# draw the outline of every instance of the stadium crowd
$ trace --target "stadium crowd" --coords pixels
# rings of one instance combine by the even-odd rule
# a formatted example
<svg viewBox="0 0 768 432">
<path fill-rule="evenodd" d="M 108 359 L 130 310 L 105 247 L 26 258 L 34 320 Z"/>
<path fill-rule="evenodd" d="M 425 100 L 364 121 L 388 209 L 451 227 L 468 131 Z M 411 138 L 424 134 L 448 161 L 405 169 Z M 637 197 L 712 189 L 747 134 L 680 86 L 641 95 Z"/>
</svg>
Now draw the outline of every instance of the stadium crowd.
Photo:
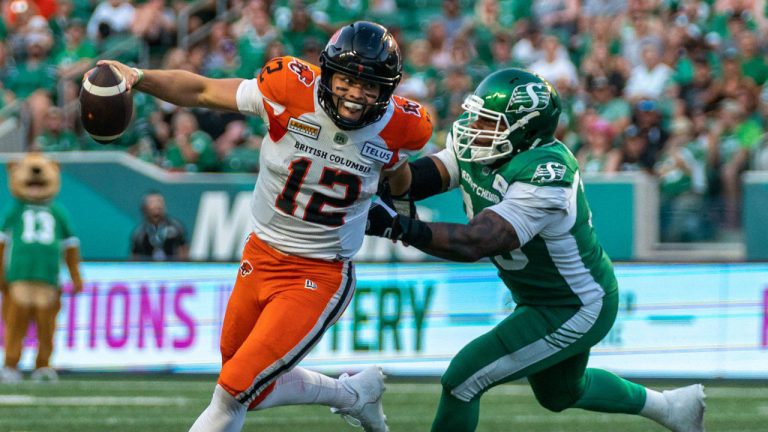
<svg viewBox="0 0 768 432">
<path fill-rule="evenodd" d="M 257 172 L 260 139 L 266 132 L 261 120 L 232 113 L 181 110 L 136 92 L 134 121 L 125 135 L 109 147 L 94 143 L 77 123 L 79 81 L 96 58 L 107 57 L 130 63 L 140 62 L 141 47 L 148 47 L 149 67 L 185 69 L 213 77 L 254 77 L 267 59 L 291 54 L 316 64 L 325 40 L 343 23 L 366 18 L 387 26 L 397 36 L 405 59 L 403 80 L 396 93 L 421 101 L 433 115 L 436 132 L 427 151 L 439 150 L 469 91 L 491 71 L 513 66 L 529 68 L 555 84 L 565 104 L 557 135 L 576 154 L 584 173 L 642 171 L 659 178 L 663 241 L 696 241 L 726 238 L 740 226 L 740 176 L 746 169 L 768 170 L 768 142 L 764 133 L 768 111 L 767 8 L 765 0 L 407 0 L 230 0 L 231 19 L 217 18 L 212 6 L 192 15 L 186 26 L 192 31 L 211 21 L 209 35 L 186 49 L 176 43 L 179 14 L 188 3 L 182 0 L 2 0 L 3 19 L 0 23 L 0 115 L 12 116 L 2 107 L 22 99 L 30 119 L 29 149 L 48 151 L 120 149 L 170 170 L 216 172 Z"/>
</svg>

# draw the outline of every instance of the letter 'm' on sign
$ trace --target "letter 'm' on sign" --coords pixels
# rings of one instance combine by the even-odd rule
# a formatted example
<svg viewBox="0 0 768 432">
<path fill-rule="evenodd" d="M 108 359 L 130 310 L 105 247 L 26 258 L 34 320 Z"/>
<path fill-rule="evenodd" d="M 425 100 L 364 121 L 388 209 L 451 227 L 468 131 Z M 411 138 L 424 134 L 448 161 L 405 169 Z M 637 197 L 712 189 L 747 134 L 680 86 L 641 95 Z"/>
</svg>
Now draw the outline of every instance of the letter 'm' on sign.
<svg viewBox="0 0 768 432">
<path fill-rule="evenodd" d="M 250 230 L 249 223 L 250 208 L 249 206 L 251 192 L 242 192 L 237 195 L 231 209 L 229 197 L 226 192 L 204 192 L 201 196 L 195 223 L 190 250 L 190 259 L 203 261 L 208 260 L 225 261 L 238 260 L 247 234 Z"/>
</svg>

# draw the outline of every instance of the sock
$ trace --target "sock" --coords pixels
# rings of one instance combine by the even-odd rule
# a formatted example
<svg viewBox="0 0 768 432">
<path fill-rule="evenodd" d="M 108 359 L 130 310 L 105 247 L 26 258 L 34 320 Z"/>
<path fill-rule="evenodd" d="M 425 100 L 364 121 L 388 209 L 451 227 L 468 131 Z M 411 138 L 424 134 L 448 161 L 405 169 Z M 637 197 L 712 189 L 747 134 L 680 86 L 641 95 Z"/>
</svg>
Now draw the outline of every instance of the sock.
<svg viewBox="0 0 768 432">
<path fill-rule="evenodd" d="M 667 400 L 662 393 L 650 389 L 646 389 L 647 395 L 645 404 L 639 414 L 640 415 L 664 425 L 666 424 L 669 414 L 669 405 Z"/>
<path fill-rule="evenodd" d="M 242 429 L 247 411 L 247 407 L 236 401 L 222 386 L 216 385 L 211 402 L 207 408 L 201 414 L 192 426 L 189 432 L 238 432 Z"/>
<path fill-rule="evenodd" d="M 474 399 L 469 402 L 464 402 L 451 395 L 449 390 L 443 388 L 435 419 L 432 425 L 432 432 L 472 432 L 476 430 L 479 421 L 480 397 Z"/>
<path fill-rule="evenodd" d="M 352 406 L 357 400 L 357 395 L 343 386 L 340 380 L 331 378 L 319 373 L 299 367 L 296 367 L 278 378 L 274 390 L 254 409 L 259 410 L 279 406 L 305 404 L 316 404 L 339 408 Z"/>
<path fill-rule="evenodd" d="M 619 377 L 613 373 L 600 369 L 588 368 L 585 372 L 584 378 L 585 382 L 584 392 L 580 398 L 573 407 L 599 412 L 614 413 L 637 414 L 642 410 L 646 400 L 646 389 L 642 386 Z"/>
</svg>

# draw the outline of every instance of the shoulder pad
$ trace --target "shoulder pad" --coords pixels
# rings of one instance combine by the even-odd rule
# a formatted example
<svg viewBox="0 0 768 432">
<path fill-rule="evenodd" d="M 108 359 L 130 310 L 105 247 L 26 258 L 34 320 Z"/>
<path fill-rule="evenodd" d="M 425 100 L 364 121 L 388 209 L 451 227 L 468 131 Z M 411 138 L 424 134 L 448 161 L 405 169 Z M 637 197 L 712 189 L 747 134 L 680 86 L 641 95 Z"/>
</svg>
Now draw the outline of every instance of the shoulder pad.
<svg viewBox="0 0 768 432">
<path fill-rule="evenodd" d="M 403 97 L 397 96 L 393 96 L 391 100 L 393 107 L 393 112 L 392 116 L 380 134 L 390 149 L 419 150 L 428 142 L 432 135 L 432 123 L 430 115 L 422 105 Z"/>
<path fill-rule="evenodd" d="M 262 68 L 258 76 L 259 89 L 266 99 L 286 107 L 291 111 L 295 108 L 302 112 L 312 111 L 314 107 L 314 85 L 319 75 L 319 68 L 302 60 L 289 56 L 272 58 Z"/>
<path fill-rule="evenodd" d="M 513 180 L 539 186 L 549 186 L 568 187 L 573 183 L 578 166 L 571 153 L 563 145 L 556 145 L 551 148 L 539 148 L 526 151 L 519 154 L 510 161 L 510 170 Z"/>
</svg>

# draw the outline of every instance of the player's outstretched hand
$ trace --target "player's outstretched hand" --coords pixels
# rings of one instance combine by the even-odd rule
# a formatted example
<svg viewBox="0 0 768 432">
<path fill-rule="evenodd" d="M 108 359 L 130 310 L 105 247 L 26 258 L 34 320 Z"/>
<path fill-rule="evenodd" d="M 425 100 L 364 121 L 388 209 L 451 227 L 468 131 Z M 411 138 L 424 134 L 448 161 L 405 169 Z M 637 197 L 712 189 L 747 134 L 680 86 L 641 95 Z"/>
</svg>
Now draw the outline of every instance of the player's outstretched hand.
<svg viewBox="0 0 768 432">
<path fill-rule="evenodd" d="M 139 71 L 120 62 L 113 60 L 101 60 L 97 62 L 97 66 L 104 65 L 108 65 L 115 71 L 124 77 L 126 81 L 126 87 L 128 91 L 135 85 L 140 78 Z M 83 80 L 95 70 L 95 67 L 88 70 L 84 75 Z"/>
</svg>

